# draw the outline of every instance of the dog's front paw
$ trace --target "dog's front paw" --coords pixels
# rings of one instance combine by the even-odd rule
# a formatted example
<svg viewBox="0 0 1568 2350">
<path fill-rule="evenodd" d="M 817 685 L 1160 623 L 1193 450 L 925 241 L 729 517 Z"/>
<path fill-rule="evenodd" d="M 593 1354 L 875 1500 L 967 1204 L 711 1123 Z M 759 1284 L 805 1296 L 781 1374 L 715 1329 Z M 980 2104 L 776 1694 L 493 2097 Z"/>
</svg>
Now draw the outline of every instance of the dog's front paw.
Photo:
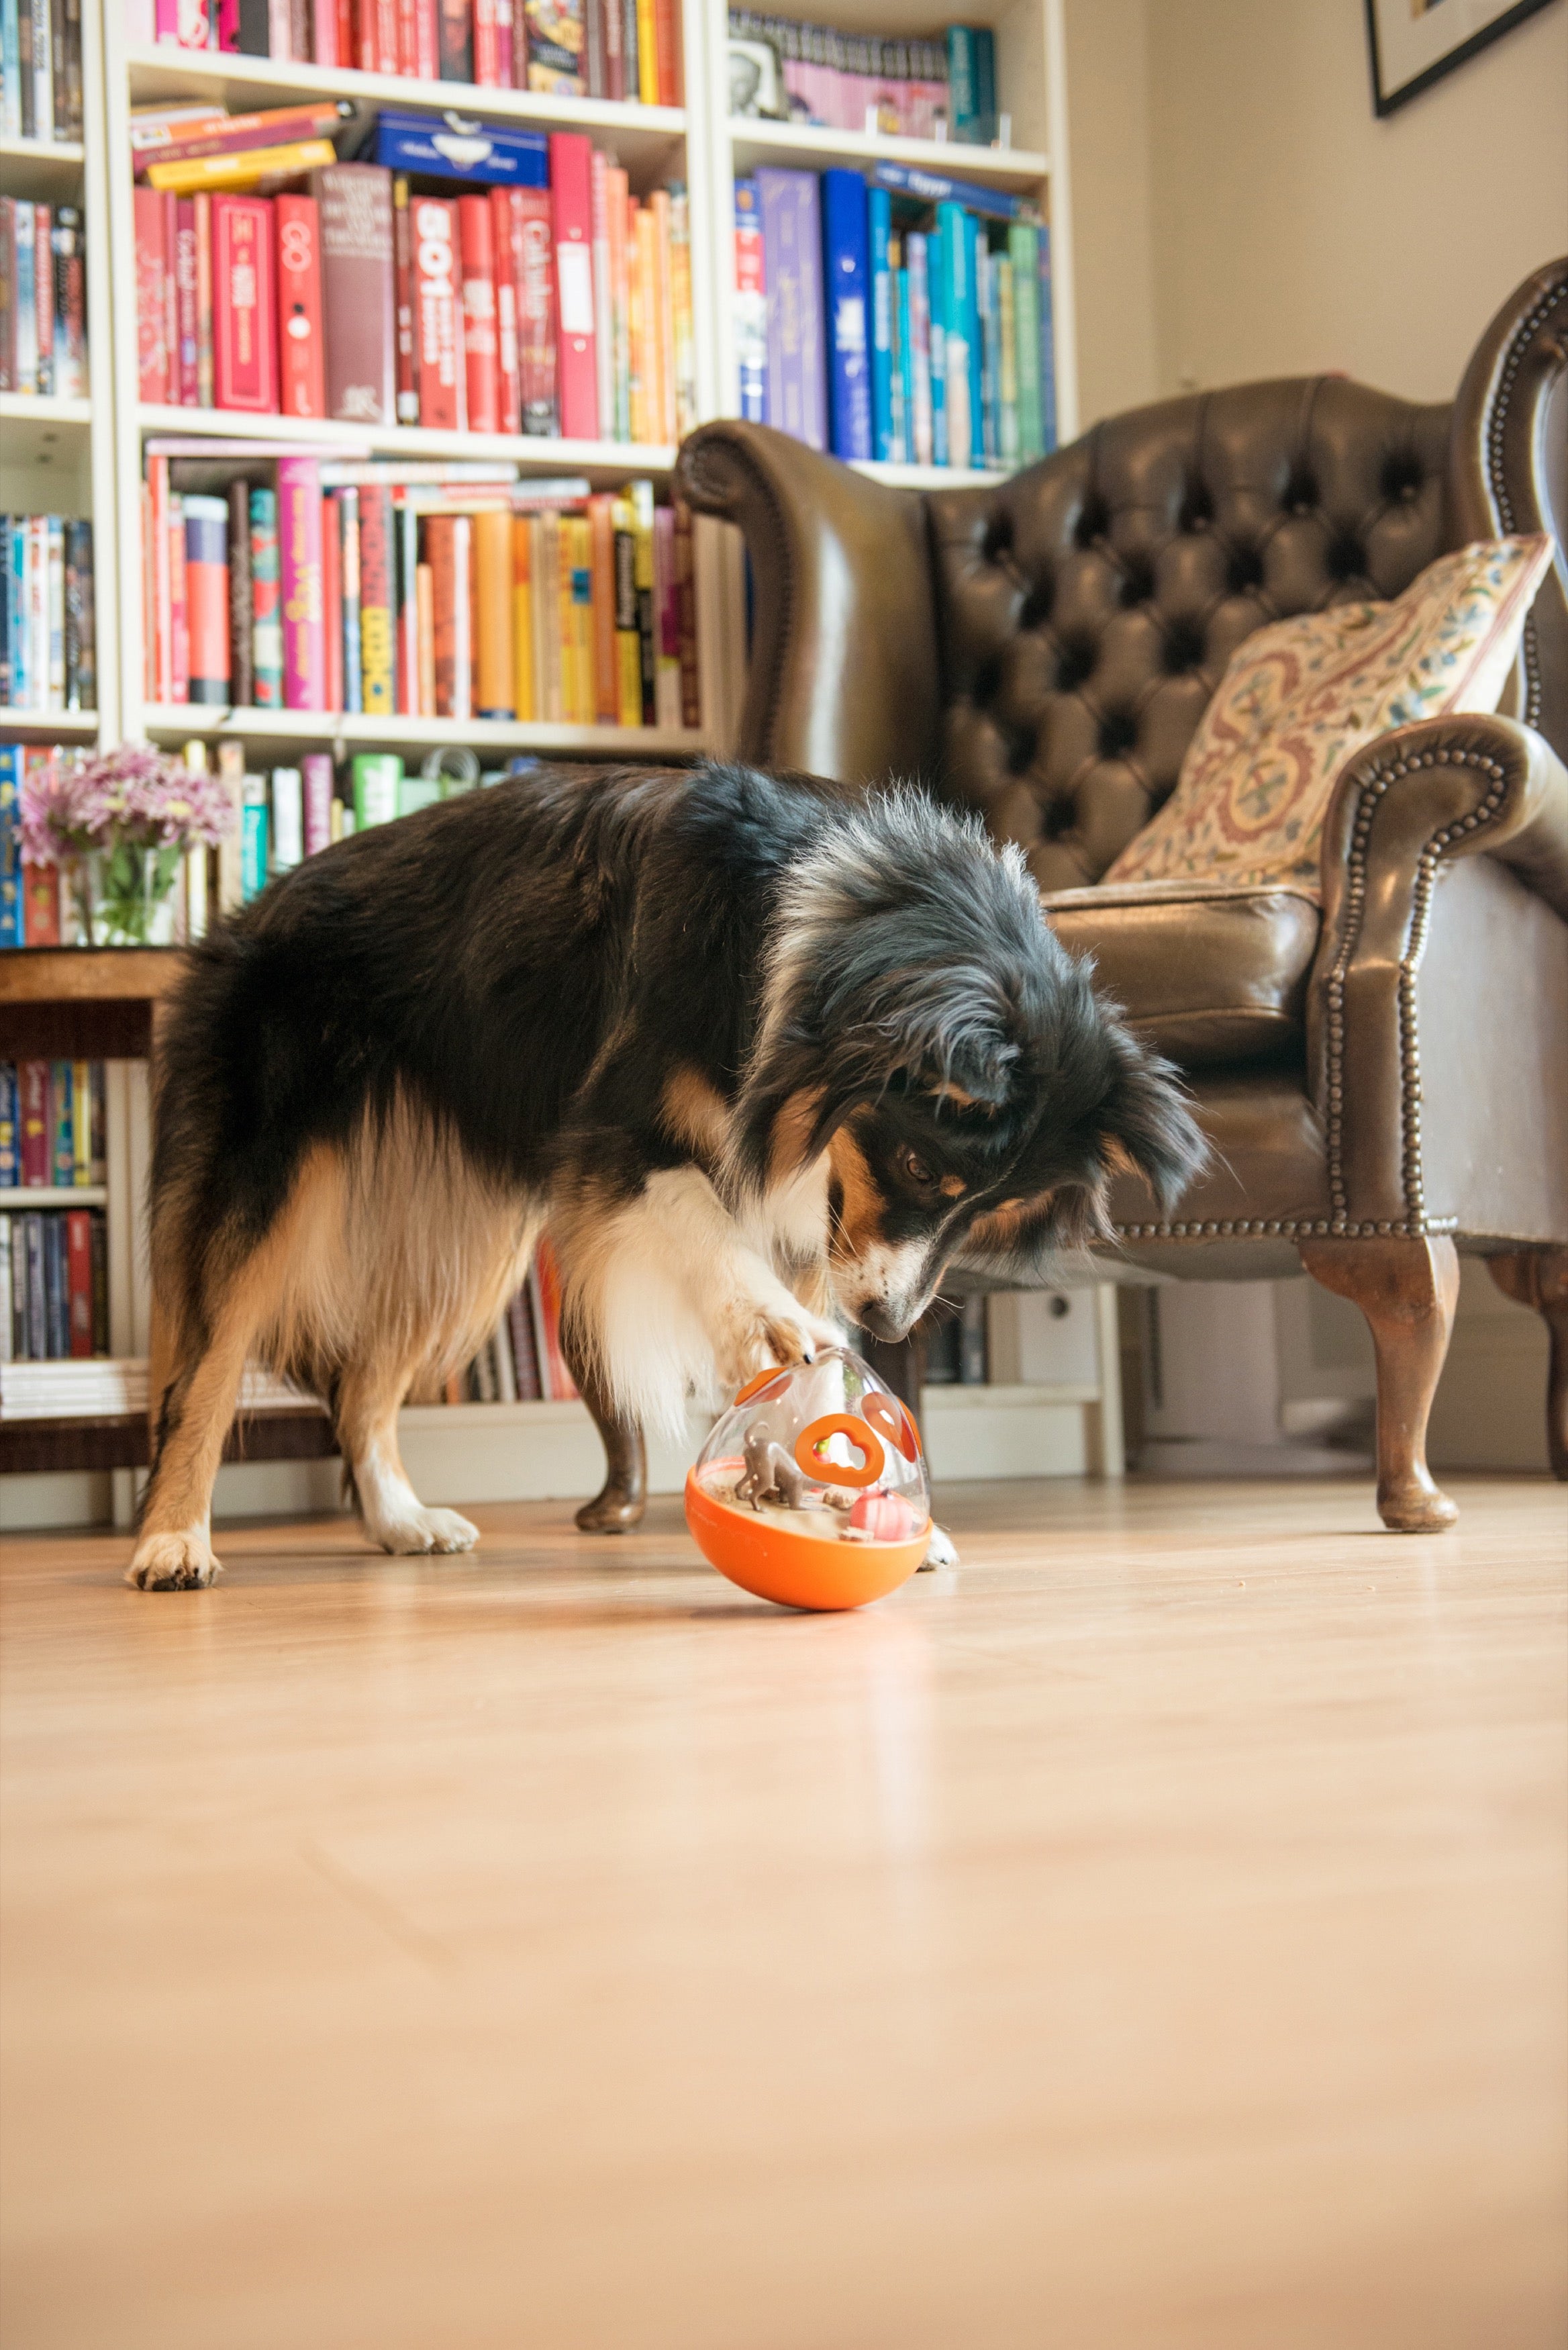
<svg viewBox="0 0 1568 2350">
<path fill-rule="evenodd" d="M 831 1326 L 806 1312 L 786 1295 L 776 1303 L 758 1303 L 747 1313 L 737 1315 L 719 1351 L 721 1378 L 732 1393 L 763 1370 L 774 1367 L 794 1367 L 813 1360 L 824 1347 L 843 1343 Z"/>
<path fill-rule="evenodd" d="M 124 1579 L 132 1586 L 148 1592 L 207 1587 L 223 1571 L 205 1536 L 198 1532 L 149 1534 L 139 1544 Z"/>
<path fill-rule="evenodd" d="M 383 1522 L 367 1529 L 379 1546 L 391 1555 L 453 1554 L 472 1549 L 479 1541 L 479 1530 L 458 1513 L 446 1509 L 420 1507 L 397 1519 Z"/>
<path fill-rule="evenodd" d="M 918 1572 L 933 1571 L 939 1568 L 956 1567 L 961 1562 L 960 1554 L 950 1536 L 933 1522 L 929 1529 L 927 1551 Z"/>
</svg>

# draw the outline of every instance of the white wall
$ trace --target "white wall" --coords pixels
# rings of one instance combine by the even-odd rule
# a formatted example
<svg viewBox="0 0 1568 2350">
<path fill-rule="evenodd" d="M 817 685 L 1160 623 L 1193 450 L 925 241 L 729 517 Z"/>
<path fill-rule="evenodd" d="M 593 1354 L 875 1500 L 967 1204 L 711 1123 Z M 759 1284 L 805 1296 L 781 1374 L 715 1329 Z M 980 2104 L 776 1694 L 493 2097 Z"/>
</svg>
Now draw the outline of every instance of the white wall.
<svg viewBox="0 0 1568 2350">
<path fill-rule="evenodd" d="M 1384 121 L 1372 112 L 1362 0 L 1067 0 L 1084 420 L 1178 390 L 1334 369 L 1415 399 L 1448 399 L 1488 318 L 1528 271 L 1568 248 L 1568 0 L 1558 0 Z"/>
</svg>

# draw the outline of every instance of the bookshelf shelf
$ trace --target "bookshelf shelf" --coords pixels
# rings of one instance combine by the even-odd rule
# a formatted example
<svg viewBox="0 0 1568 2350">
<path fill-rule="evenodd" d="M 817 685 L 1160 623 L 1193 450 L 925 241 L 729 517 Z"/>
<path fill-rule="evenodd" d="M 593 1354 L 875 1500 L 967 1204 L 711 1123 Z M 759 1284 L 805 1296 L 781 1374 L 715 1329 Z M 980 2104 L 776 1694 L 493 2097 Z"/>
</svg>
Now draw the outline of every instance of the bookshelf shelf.
<svg viewBox="0 0 1568 2350">
<path fill-rule="evenodd" d="M 730 140 L 737 172 L 789 161 L 823 167 L 836 164 L 857 167 L 881 161 L 896 162 L 954 179 L 983 180 L 1006 192 L 1033 193 L 1050 175 L 1049 159 L 1042 152 L 976 146 L 956 141 L 929 141 L 743 118 L 730 118 Z"/>
<path fill-rule="evenodd" d="M 18 138 L 0 138 L 0 195 L 22 196 L 43 202 L 67 201 L 78 193 L 85 163 L 85 147 L 78 142 Z"/>
<path fill-rule="evenodd" d="M 140 434 L 192 441 L 285 442 L 345 458 L 387 455 L 410 459 L 499 459 L 545 473 L 587 474 L 593 480 L 618 483 L 632 475 L 663 476 L 672 469 L 676 451 L 670 445 L 431 431 L 410 427 L 369 428 L 335 421 L 218 410 L 141 404 L 136 410 Z"/>
<path fill-rule="evenodd" d="M 105 1207 L 108 1202 L 108 1186 L 61 1187 L 18 1187 L 0 1188 L 0 1213 L 47 1209 Z"/>
<path fill-rule="evenodd" d="M 79 473 L 93 421 L 91 400 L 3 392 L 0 396 L 0 461 L 9 477 L 23 473 Z M 26 493 L 41 504 L 51 501 L 52 484 L 38 482 L 26 484 Z M 66 504 L 75 506 L 77 500 L 67 494 Z"/>
<path fill-rule="evenodd" d="M 0 704 L 0 735 L 32 742 L 79 742 L 98 735 L 99 720 L 97 712 L 44 712 Z"/>
<path fill-rule="evenodd" d="M 513 722 L 263 709 L 220 709 L 211 705 L 146 704 L 140 713 L 146 734 L 161 742 L 234 737 L 255 743 L 331 743 L 369 749 L 425 749 L 447 745 L 485 750 L 587 754 L 601 758 L 699 755 L 706 747 L 706 736 L 692 730 L 639 727 L 587 726 L 535 722 Z"/>
<path fill-rule="evenodd" d="M 168 47 L 132 45 L 125 50 L 131 101 L 138 104 L 188 96 L 219 100 L 236 112 L 279 105 L 304 95 L 346 98 L 369 114 L 383 106 L 436 113 L 456 112 L 540 127 L 602 132 L 614 136 L 620 159 L 629 168 L 659 167 L 687 135 L 687 110 L 433 81 L 234 55 L 202 55 Z"/>
</svg>

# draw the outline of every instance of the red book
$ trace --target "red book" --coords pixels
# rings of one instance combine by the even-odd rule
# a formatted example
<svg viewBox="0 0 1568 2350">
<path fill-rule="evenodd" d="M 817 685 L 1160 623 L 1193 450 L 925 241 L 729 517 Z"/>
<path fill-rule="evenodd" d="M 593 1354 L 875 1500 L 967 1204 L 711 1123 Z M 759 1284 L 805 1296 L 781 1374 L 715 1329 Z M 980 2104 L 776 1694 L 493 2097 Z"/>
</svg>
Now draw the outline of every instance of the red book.
<svg viewBox="0 0 1568 2350">
<path fill-rule="evenodd" d="M 440 0 L 416 0 L 416 73 L 420 79 L 437 79 L 441 74 L 439 13 Z"/>
<path fill-rule="evenodd" d="M 547 1360 L 547 1383 L 552 1400 L 576 1399 L 579 1392 L 566 1365 L 561 1347 L 562 1289 L 557 1262 L 550 1241 L 542 1238 L 537 1248 L 535 1267 Z"/>
<path fill-rule="evenodd" d="M 496 317 L 499 430 L 510 435 L 521 432 L 520 414 L 516 289 L 512 230 L 512 200 L 515 191 L 496 188 L 490 192 Z"/>
<path fill-rule="evenodd" d="M 320 420 L 326 413 L 325 369 L 321 304 L 319 212 L 316 199 L 307 195 L 286 193 L 276 196 L 279 386 L 281 413 Z"/>
<path fill-rule="evenodd" d="M 86 1209 L 70 1211 L 66 1217 L 67 1246 L 67 1280 L 70 1356 L 74 1358 L 90 1357 L 93 1352 L 93 1286 L 91 1217 Z"/>
<path fill-rule="evenodd" d="M 255 412 L 276 412 L 277 398 L 273 201 L 260 197 L 218 196 L 213 205 L 214 311 L 214 396 L 217 408 Z"/>
<path fill-rule="evenodd" d="M 352 19 L 348 16 L 349 45 L 347 49 L 340 48 L 339 0 L 312 0 L 312 54 L 315 64 L 327 66 L 351 65 L 353 54 L 351 41 Z"/>
<path fill-rule="evenodd" d="M 181 382 L 178 273 L 177 268 L 178 199 L 171 192 L 161 192 L 159 198 L 161 213 L 162 285 L 164 306 L 164 341 L 168 355 L 168 397 L 171 403 L 179 404 Z"/>
<path fill-rule="evenodd" d="M 398 38 L 399 69 L 400 75 L 408 78 L 418 75 L 417 55 L 418 38 L 416 17 L 418 0 L 398 0 Z"/>
<path fill-rule="evenodd" d="M 426 540 L 432 581 L 436 706 L 437 715 L 467 720 L 472 716 L 472 652 L 470 588 L 472 523 L 467 515 L 431 515 L 426 522 Z"/>
<path fill-rule="evenodd" d="M 362 708 L 367 714 L 390 715 L 396 707 L 396 649 L 392 550 L 392 500 L 389 487 L 363 484 L 358 492 Z"/>
<path fill-rule="evenodd" d="M 528 189 L 512 191 L 513 265 L 517 305 L 520 390 L 524 433 L 548 436 L 557 432 L 555 284 L 551 197 L 546 190 Z"/>
<path fill-rule="evenodd" d="M 401 425 L 418 425 L 419 405 L 414 308 L 413 241 L 411 211 L 407 176 L 398 174 L 393 181 L 394 273 L 395 322 L 397 343 L 396 391 L 398 422 Z"/>
<path fill-rule="evenodd" d="M 177 399 L 182 407 L 199 406 L 198 351 L 199 317 L 195 207 L 192 199 L 177 199 L 174 265 L 177 309 L 178 345 Z"/>
<path fill-rule="evenodd" d="M 309 189 L 320 204 L 321 289 L 326 349 L 327 410 L 331 418 L 361 424 L 389 425 L 396 421 L 396 355 L 392 174 L 386 167 L 346 162 L 312 172 Z"/>
<path fill-rule="evenodd" d="M 493 88 L 500 86 L 499 57 L 495 17 L 495 0 L 472 0 L 473 79 L 477 85 Z"/>
<path fill-rule="evenodd" d="M 139 398 L 144 403 L 168 404 L 170 400 L 170 359 L 165 328 L 163 224 L 162 200 L 155 191 L 137 186 L 133 192 L 137 295 Z"/>
<path fill-rule="evenodd" d="M 655 40 L 658 62 L 658 102 L 662 106 L 675 107 L 680 105 L 679 47 L 678 17 L 675 0 L 654 0 Z"/>
<path fill-rule="evenodd" d="M 52 1124 L 50 1075 L 48 1060 L 24 1060 L 17 1066 L 21 1183 L 26 1187 L 47 1187 L 53 1180 L 51 1159 Z M 29 920 L 27 944 L 58 944 L 57 923 L 54 940 L 35 940 Z M 42 869 L 55 875 L 56 868 L 26 868 L 29 877 Z"/>
<path fill-rule="evenodd" d="M 360 36 L 360 69 L 394 76 L 399 73 L 398 0 L 358 0 Z"/>
<path fill-rule="evenodd" d="M 499 431 L 498 350 L 492 209 L 487 196 L 464 195 L 458 203 L 462 291 L 463 337 L 468 425 L 471 432 L 493 433 Z"/>
<path fill-rule="evenodd" d="M 292 457 L 277 460 L 278 545 L 284 671 L 284 706 L 291 710 L 323 710 L 326 706 L 326 663 L 322 594 L 322 500 L 319 462 L 314 458 Z"/>
<path fill-rule="evenodd" d="M 550 169 L 559 329 L 558 373 L 561 434 L 569 439 L 597 440 L 598 427 L 594 294 L 592 263 L 591 141 L 586 134 L 556 132 L 550 135 Z"/>
<path fill-rule="evenodd" d="M 461 429 L 467 418 L 459 316 L 459 249 L 457 201 L 417 196 L 410 200 L 415 301 L 415 343 L 420 424 L 422 429 L 451 431 Z"/>
<path fill-rule="evenodd" d="M 321 518 L 325 707 L 331 712 L 345 709 L 342 573 L 342 518 L 339 500 L 328 494 L 322 497 Z"/>
</svg>

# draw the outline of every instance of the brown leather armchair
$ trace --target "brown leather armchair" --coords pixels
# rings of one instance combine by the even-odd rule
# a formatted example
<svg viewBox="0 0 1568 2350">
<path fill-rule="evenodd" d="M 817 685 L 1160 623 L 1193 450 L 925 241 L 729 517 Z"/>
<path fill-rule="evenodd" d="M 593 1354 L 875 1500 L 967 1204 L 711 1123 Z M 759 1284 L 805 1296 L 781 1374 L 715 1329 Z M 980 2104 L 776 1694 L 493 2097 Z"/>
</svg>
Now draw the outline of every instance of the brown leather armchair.
<svg viewBox="0 0 1568 2350">
<path fill-rule="evenodd" d="M 694 509 L 739 525 L 753 559 L 754 634 L 738 752 L 749 761 L 855 781 L 915 775 L 1025 848 L 1054 924 L 1073 949 L 1090 951 L 1137 1029 L 1184 1067 L 1215 1152 L 1211 1170 L 1168 1221 L 1136 1178 L 1118 1182 L 1112 1206 L 1122 1252 L 1136 1264 L 1198 1278 L 1258 1278 L 1305 1269 L 1363 1307 L 1377 1349 L 1379 1510 L 1390 1528 L 1433 1529 L 1456 1514 L 1425 1465 L 1426 1420 L 1452 1326 L 1459 1249 L 1487 1255 L 1502 1287 L 1547 1314 L 1554 1335 L 1550 1412 L 1554 1467 L 1568 1475 L 1568 261 L 1523 285 L 1489 327 L 1451 405 L 1421 406 L 1338 379 L 1270 381 L 1166 401 L 1104 421 L 1076 443 L 997 486 L 921 493 L 891 489 L 758 425 L 713 422 L 684 443 L 677 486 Z M 1395 597 L 1440 552 L 1478 538 L 1545 527 L 1559 543 L 1501 714 L 1427 722 L 1389 734 L 1351 761 L 1338 780 L 1324 837 L 1321 902 L 1288 889 L 1099 885 L 1106 868 L 1171 790 L 1199 716 L 1235 647 L 1263 623 L 1342 600 Z"/>
</svg>

